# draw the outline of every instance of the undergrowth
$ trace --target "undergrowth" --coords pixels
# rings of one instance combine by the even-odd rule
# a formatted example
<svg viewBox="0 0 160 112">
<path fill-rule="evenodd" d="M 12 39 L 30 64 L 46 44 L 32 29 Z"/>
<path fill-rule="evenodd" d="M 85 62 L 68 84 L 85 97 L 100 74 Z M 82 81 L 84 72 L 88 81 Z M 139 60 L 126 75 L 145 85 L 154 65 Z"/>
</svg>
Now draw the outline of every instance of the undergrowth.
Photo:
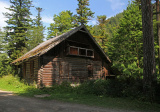
<svg viewBox="0 0 160 112">
<path fill-rule="evenodd" d="M 79 85 L 80 86 L 72 87 L 71 88 L 70 83 L 66 82 L 64 82 L 60 85 L 53 85 L 53 87 L 47 88 L 43 88 L 39 89 L 34 86 L 30 86 L 26 84 L 16 76 L 9 75 L 7 76 L 3 76 L 0 80 L 0 89 L 3 90 L 7 90 L 15 92 L 18 95 L 32 97 L 35 95 L 45 94 L 49 94 L 52 96 L 44 98 L 49 100 L 53 99 L 65 101 L 73 103 L 78 103 L 90 105 L 95 106 L 99 106 L 107 108 L 121 109 L 128 110 L 135 110 L 147 112 L 159 112 L 160 110 L 160 105 L 158 104 L 152 104 L 148 102 L 144 102 L 140 99 L 142 94 L 141 91 L 141 84 L 142 82 L 137 80 L 135 84 L 131 79 L 125 80 L 95 80 L 87 81 Z"/>
</svg>

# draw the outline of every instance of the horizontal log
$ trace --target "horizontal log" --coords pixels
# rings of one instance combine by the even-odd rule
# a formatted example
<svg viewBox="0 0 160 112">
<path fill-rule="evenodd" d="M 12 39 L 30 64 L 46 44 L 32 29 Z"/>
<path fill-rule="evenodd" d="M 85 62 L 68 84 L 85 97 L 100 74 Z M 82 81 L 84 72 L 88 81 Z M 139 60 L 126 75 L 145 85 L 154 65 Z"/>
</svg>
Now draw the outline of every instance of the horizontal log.
<svg viewBox="0 0 160 112">
<path fill-rule="evenodd" d="M 43 70 L 53 70 L 53 68 L 43 68 Z"/>
<path fill-rule="evenodd" d="M 46 72 L 48 71 L 44 72 L 43 71 L 43 75 L 52 75 L 54 73 L 50 72 Z"/>
<path fill-rule="evenodd" d="M 44 85 L 45 84 L 52 84 L 54 82 L 52 81 L 42 81 Z"/>
<path fill-rule="evenodd" d="M 45 68 L 53 68 L 53 66 L 52 65 L 48 65 L 48 64 L 43 67 Z"/>
<path fill-rule="evenodd" d="M 47 80 L 52 81 L 54 79 L 52 78 L 47 78 L 49 77 L 44 78 L 43 76 L 43 80 Z"/>
</svg>

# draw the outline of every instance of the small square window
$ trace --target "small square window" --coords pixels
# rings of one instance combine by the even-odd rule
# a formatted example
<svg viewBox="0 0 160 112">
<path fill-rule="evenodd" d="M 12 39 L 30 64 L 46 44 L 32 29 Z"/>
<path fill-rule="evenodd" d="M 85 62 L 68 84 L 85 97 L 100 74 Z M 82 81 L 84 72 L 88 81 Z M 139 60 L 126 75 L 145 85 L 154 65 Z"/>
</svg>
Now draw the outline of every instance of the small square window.
<svg viewBox="0 0 160 112">
<path fill-rule="evenodd" d="M 78 55 L 78 48 L 74 47 L 70 47 L 70 54 L 73 55 Z"/>
<path fill-rule="evenodd" d="M 79 51 L 79 55 L 86 56 L 86 49 L 84 49 L 80 48 Z"/>
<path fill-rule="evenodd" d="M 93 56 L 93 51 L 91 50 L 87 50 L 87 56 Z"/>
</svg>

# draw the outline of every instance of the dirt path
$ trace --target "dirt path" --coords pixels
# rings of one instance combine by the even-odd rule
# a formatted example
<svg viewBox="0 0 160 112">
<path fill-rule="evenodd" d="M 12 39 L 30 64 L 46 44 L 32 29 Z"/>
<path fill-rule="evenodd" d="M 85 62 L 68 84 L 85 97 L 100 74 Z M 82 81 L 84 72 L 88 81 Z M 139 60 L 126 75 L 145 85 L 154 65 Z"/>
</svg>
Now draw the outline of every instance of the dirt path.
<svg viewBox="0 0 160 112">
<path fill-rule="evenodd" d="M 103 108 L 88 106 L 79 104 L 75 104 L 63 102 L 55 100 L 45 100 L 36 98 L 32 98 L 17 96 L 12 94 L 12 92 L 2 91 L 0 89 L 0 112 L 136 112 L 134 111 L 129 111 L 119 110 L 115 110 Z"/>
</svg>

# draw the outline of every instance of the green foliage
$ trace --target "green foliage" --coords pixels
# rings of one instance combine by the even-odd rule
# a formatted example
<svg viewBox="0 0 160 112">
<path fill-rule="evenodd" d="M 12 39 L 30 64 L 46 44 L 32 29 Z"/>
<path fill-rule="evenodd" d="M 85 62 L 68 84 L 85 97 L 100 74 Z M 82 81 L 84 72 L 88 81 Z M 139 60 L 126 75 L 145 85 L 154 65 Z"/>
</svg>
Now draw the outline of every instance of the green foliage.
<svg viewBox="0 0 160 112">
<path fill-rule="evenodd" d="M 89 22 L 87 21 L 94 17 L 93 14 L 94 16 L 94 12 L 91 11 L 89 7 L 88 9 L 89 4 L 89 0 L 77 0 L 78 2 L 78 8 L 76 9 L 77 11 L 77 15 L 78 13 L 77 18 L 79 23 L 87 25 L 86 24 Z"/>
<path fill-rule="evenodd" d="M 4 40 L 5 32 L 2 32 L 0 28 L 0 54 L 4 52 L 5 50 L 5 44 L 6 44 Z"/>
<path fill-rule="evenodd" d="M 1 55 L 0 53 L 0 77 L 4 76 L 2 75 L 6 75 L 14 72 L 13 71 L 13 70 L 10 64 L 10 62 L 11 62 L 9 58 L 8 58 L 6 53 L 2 53 Z"/>
<path fill-rule="evenodd" d="M 123 12 L 116 15 L 115 16 L 108 19 L 109 20 L 106 24 L 106 32 L 108 33 L 109 37 L 112 37 L 115 32 L 115 30 L 116 32 L 118 28 L 120 23 L 120 19 L 123 18 L 123 13 Z"/>
<path fill-rule="evenodd" d="M 107 52 L 107 46 L 106 46 L 108 39 L 108 35 L 106 29 L 106 25 L 108 21 L 108 20 L 105 19 L 108 18 L 104 15 L 100 16 L 97 16 L 98 25 L 94 26 L 92 30 L 93 30 L 92 33 L 93 36 L 104 51 Z"/>
<path fill-rule="evenodd" d="M 42 19 L 40 15 L 41 11 L 42 13 L 42 8 L 38 7 L 35 9 L 38 11 L 38 15 L 37 15 L 35 20 L 34 18 L 34 22 L 36 23 L 33 23 L 37 26 L 43 26 L 41 19 L 42 21 Z"/>
<path fill-rule="evenodd" d="M 31 87 L 33 86 L 29 86 L 23 83 L 25 82 L 19 80 L 21 79 L 17 76 L 9 75 L 5 75 L 7 76 L 2 76 L 4 77 L 0 78 L 0 89 L 11 91 L 17 92 L 21 92 L 25 90 L 27 88 Z"/>
<path fill-rule="evenodd" d="M 9 19 L 5 22 L 9 25 L 5 27 L 7 32 L 5 40 L 6 40 L 8 44 L 7 49 L 9 57 L 13 60 L 21 56 L 24 52 L 24 50 L 26 46 L 26 41 L 28 40 L 26 36 L 26 31 L 27 33 L 28 28 L 30 25 L 31 20 L 30 18 L 31 12 L 30 14 L 31 1 L 29 0 L 10 0 L 11 5 L 10 6 L 9 8 L 5 8 L 7 9 L 11 12 L 3 14 Z"/>
<path fill-rule="evenodd" d="M 138 77 L 140 78 L 141 73 L 142 75 L 143 58 L 142 43 L 143 45 L 142 34 L 142 20 L 141 11 L 139 8 L 139 6 L 134 3 L 131 3 L 123 13 L 123 17 L 120 22 L 119 27 L 117 31 L 112 38 L 111 37 L 108 43 L 108 52 L 109 56 L 113 61 L 113 65 L 119 69 L 123 74 L 129 76 Z"/>
<path fill-rule="evenodd" d="M 44 37 L 44 33 L 45 27 L 43 25 L 41 20 L 43 19 L 41 18 L 40 14 L 42 10 L 42 8 L 38 7 L 36 9 L 38 12 L 38 16 L 37 14 L 36 19 L 34 19 L 32 27 L 28 28 L 27 35 L 28 39 L 26 43 L 27 43 L 26 48 L 26 52 L 30 51 L 32 49 L 38 45 L 44 41 L 42 40 L 46 37 Z"/>
<path fill-rule="evenodd" d="M 90 95 L 90 94 L 98 96 L 104 96 L 117 97 L 121 97 L 123 96 L 122 92 L 124 88 L 124 84 L 119 80 L 103 80 L 99 79 L 97 80 L 93 80 L 82 83 L 80 86 L 76 87 L 76 89 L 75 89 L 78 95 L 79 94 L 85 94 Z"/>
<path fill-rule="evenodd" d="M 11 75 L 7 75 L 0 78 L 0 89 L 4 90 L 13 91 L 13 92 L 18 94 L 18 95 L 34 97 L 32 96 L 36 95 L 47 94 L 52 95 L 49 97 L 44 99 L 55 99 L 69 102 L 85 104 L 90 105 L 100 106 L 108 108 L 122 109 L 133 110 L 142 110 L 146 112 L 155 111 L 159 111 L 159 105 L 157 104 L 152 104 L 145 102 L 146 103 L 139 101 L 135 100 L 135 98 L 139 98 L 143 95 L 141 95 L 142 85 L 142 81 L 140 80 L 136 80 L 132 78 L 128 78 L 128 79 L 121 77 L 115 80 L 103 80 L 89 81 L 84 83 L 77 87 L 71 87 L 69 82 L 64 82 L 60 85 L 53 85 L 53 87 L 48 88 L 44 88 L 38 89 L 40 88 L 35 88 L 35 86 L 29 86 L 25 84 L 23 80 L 20 81 L 20 78 L 16 76 Z M 159 97 L 159 85 L 157 85 L 157 97 L 156 102 L 160 101 L 158 95 Z M 133 99 L 128 99 L 124 98 L 125 97 L 130 97 L 132 95 Z M 123 98 L 117 98 L 115 98 L 121 96 L 120 97 L 124 96 Z"/>
<path fill-rule="evenodd" d="M 29 51 L 38 45 L 43 42 L 44 36 L 44 27 L 42 26 L 33 26 L 33 27 L 28 29 L 27 35 L 28 37 L 27 45 L 26 48 L 27 46 L 26 52 Z"/>
<path fill-rule="evenodd" d="M 12 68 L 10 65 L 11 60 L 9 59 L 7 54 L 6 51 L 6 46 L 7 44 L 4 40 L 5 32 L 2 32 L 0 29 L 0 77 L 4 76 L 2 75 L 6 75 L 12 73 L 13 73 Z"/>
<path fill-rule="evenodd" d="M 77 26 L 76 18 L 73 14 L 72 12 L 68 11 L 63 11 L 58 14 L 60 15 L 54 15 L 54 19 L 53 17 L 54 23 L 51 23 L 49 28 L 48 26 L 48 37 L 46 38 L 50 39 L 48 38 L 52 38 L 59 35 L 64 33 L 68 31 Z"/>
</svg>

